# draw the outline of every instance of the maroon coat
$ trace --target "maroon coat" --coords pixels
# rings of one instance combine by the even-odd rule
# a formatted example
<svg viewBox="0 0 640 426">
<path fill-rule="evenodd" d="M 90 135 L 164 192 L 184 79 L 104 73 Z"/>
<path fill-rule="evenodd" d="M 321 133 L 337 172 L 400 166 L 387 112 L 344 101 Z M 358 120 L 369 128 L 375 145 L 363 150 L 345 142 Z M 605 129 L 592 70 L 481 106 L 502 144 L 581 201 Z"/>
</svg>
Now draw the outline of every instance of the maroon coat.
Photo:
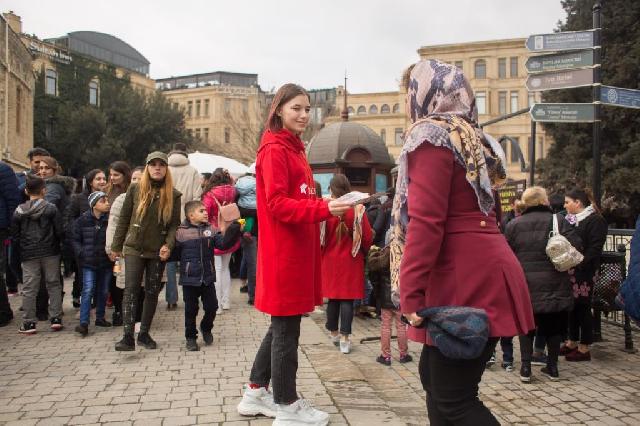
<svg viewBox="0 0 640 426">
<path fill-rule="evenodd" d="M 351 253 L 353 245 L 353 233 L 354 209 L 350 209 L 343 216 L 343 220 L 349 230 L 339 240 L 336 233 L 341 220 L 337 217 L 332 217 L 326 221 L 325 232 L 325 244 L 322 250 L 322 296 L 331 299 L 362 299 L 364 295 L 364 278 L 365 256 L 371 246 L 373 237 L 371 228 L 365 213 L 362 219 L 362 234 L 360 250 L 354 258 Z"/>
<path fill-rule="evenodd" d="M 413 313 L 425 307 L 453 305 L 482 308 L 487 312 L 490 323 L 490 335 L 503 337 L 524 334 L 535 328 L 528 288 L 522 268 L 497 226 L 494 211 L 488 217 L 480 211 L 476 195 L 466 178 L 464 168 L 455 161 L 453 154 L 449 149 L 425 143 L 408 155 L 408 204 L 409 222 L 400 273 L 401 307 L 403 313 Z M 431 344 L 425 329 L 409 328 L 409 338 L 418 342 Z"/>
</svg>

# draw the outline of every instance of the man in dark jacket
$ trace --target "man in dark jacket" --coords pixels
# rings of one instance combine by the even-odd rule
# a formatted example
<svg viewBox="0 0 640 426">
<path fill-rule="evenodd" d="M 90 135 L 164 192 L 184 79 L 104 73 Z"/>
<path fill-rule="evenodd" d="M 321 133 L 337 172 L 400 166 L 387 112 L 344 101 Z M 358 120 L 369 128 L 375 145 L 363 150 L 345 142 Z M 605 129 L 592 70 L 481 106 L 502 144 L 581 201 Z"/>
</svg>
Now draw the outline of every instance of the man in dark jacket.
<svg viewBox="0 0 640 426">
<path fill-rule="evenodd" d="M 13 213 L 21 200 L 20 192 L 18 188 L 18 182 L 16 176 L 11 168 L 5 163 L 0 160 L 0 262 L 0 326 L 7 325 L 13 317 L 13 313 L 10 306 L 8 299 L 5 279 L 6 261 L 6 248 L 3 243 L 9 238 L 9 229 Z"/>
<path fill-rule="evenodd" d="M 35 147 L 29 151 L 27 155 L 30 165 L 30 170 L 20 172 L 16 173 L 16 178 L 17 176 L 19 190 L 22 192 L 22 196 L 24 200 L 29 199 L 24 192 L 25 187 L 27 178 L 33 176 L 38 176 L 40 163 L 43 157 L 49 157 L 50 153 L 46 149 L 38 147 Z"/>
<path fill-rule="evenodd" d="M 45 183 L 43 179 L 36 177 L 27 179 L 26 190 L 30 200 L 18 206 L 13 216 L 11 234 L 19 242 L 21 249 L 23 276 L 23 323 L 19 331 L 24 334 L 32 334 L 36 332 L 36 296 L 40 287 L 41 276 L 43 275 L 50 298 L 49 313 L 51 324 L 51 329 L 55 331 L 62 329 L 62 287 L 60 279 L 60 244 L 63 237 L 63 228 L 61 215 L 55 206 L 45 200 Z"/>
</svg>

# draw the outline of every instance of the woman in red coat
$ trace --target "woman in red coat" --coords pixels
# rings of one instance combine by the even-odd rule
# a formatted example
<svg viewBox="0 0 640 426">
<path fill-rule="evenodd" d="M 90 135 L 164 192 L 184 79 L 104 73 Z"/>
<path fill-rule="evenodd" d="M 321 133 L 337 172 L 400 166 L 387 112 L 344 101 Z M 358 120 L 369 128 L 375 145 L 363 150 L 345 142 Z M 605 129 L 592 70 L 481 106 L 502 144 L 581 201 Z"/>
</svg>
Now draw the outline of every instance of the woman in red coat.
<svg viewBox="0 0 640 426">
<path fill-rule="evenodd" d="M 353 318 L 354 300 L 363 298 L 364 292 L 364 271 L 365 257 L 372 243 L 372 231 L 362 205 L 357 205 L 340 217 L 334 217 L 324 222 L 321 226 L 322 266 L 322 296 L 328 298 L 326 327 L 330 332 L 333 343 L 339 345 L 342 353 L 349 354 L 351 347 L 350 335 Z M 352 191 L 346 175 L 337 174 L 331 179 L 329 187 L 333 199 L 338 198 Z"/>
<path fill-rule="evenodd" d="M 313 408 L 307 401 L 299 399 L 296 390 L 296 378 L 298 362 L 298 344 L 302 314 L 313 311 L 315 306 L 322 303 L 320 272 L 320 240 L 319 223 L 333 216 L 340 216 L 353 206 L 334 201 L 328 202 L 316 196 L 313 175 L 306 159 L 304 145 L 300 136 L 308 124 L 310 107 L 309 95 L 302 87 L 287 83 L 279 89 L 273 100 L 258 153 L 256 167 L 257 218 L 260 225 L 260 242 L 258 246 L 257 275 L 255 305 L 258 310 L 271 315 L 271 324 L 256 354 L 248 385 L 238 408 L 239 414 L 253 416 L 259 414 L 276 418 L 273 424 L 306 424 L 323 425 L 328 422 L 328 414 Z M 271 380 L 273 395 L 267 388 Z"/>
<path fill-rule="evenodd" d="M 413 124 L 407 132 L 399 162 L 399 172 L 393 211 L 392 278 L 399 278 L 400 308 L 411 324 L 408 334 L 411 339 L 424 344 L 419 367 L 422 384 L 427 393 L 427 407 L 431 425 L 498 425 L 497 420 L 478 398 L 478 384 L 499 337 L 525 334 L 535 328 L 528 288 L 521 266 L 497 226 L 492 190 L 505 181 L 504 154 L 499 145 L 478 127 L 474 94 L 467 80 L 457 67 L 435 60 L 424 60 L 411 67 L 406 74 L 407 110 Z M 441 353 L 424 328 L 414 328 L 421 325 L 422 319 L 415 313 L 424 307 L 463 306 L 483 309 L 488 317 L 491 336 L 482 354 L 474 359 L 450 359 Z M 398 255 L 401 251 L 403 255 L 398 269 Z"/>
</svg>

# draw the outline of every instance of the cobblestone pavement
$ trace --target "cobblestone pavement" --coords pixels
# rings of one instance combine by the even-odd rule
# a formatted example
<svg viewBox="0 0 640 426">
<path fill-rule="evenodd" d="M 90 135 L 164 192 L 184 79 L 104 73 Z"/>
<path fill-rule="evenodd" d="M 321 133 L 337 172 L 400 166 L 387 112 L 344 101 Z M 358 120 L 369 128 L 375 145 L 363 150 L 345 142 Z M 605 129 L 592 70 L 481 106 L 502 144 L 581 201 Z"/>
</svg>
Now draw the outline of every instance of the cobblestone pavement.
<svg viewBox="0 0 640 426">
<path fill-rule="evenodd" d="M 237 292 L 238 282 L 234 280 L 233 307 L 215 320 L 214 345 L 197 352 L 187 352 L 184 347 L 182 302 L 177 311 L 167 311 L 162 294 L 151 332 L 158 343 L 158 350 L 138 349 L 134 352 L 116 353 L 113 348 L 123 329 L 90 329 L 90 335 L 83 339 L 72 332 L 77 322 L 68 296 L 65 302 L 65 330 L 55 333 L 49 331 L 46 323 L 41 323 L 37 335 L 23 337 L 17 333 L 18 320 L 0 330 L 0 425 L 109 424 L 175 425 L 190 424 L 270 425 L 270 419 L 240 417 L 235 411 L 255 353 L 268 324 L 268 317 L 246 305 L 246 296 Z M 394 361 L 389 368 L 376 363 L 379 342 L 358 343 L 361 338 L 378 336 L 379 321 L 356 319 L 354 326 L 354 349 L 350 355 L 342 355 L 329 341 L 323 327 L 324 313 L 318 312 L 303 320 L 297 390 L 318 407 L 331 413 L 331 424 L 374 425 L 426 424 L 426 412 L 417 370 L 420 347 L 411 343 L 410 350 L 416 361 L 400 365 L 394 348 Z M 562 382 L 549 382 L 538 374 L 530 385 L 520 384 L 517 372 L 507 373 L 496 366 L 485 374 L 480 396 L 504 424 L 640 424 L 640 355 L 622 352 L 622 331 L 605 325 L 603 333 L 609 341 L 595 345 L 593 352 L 594 362 L 575 365 L 562 362 L 560 367 Z M 19 314 L 20 297 L 12 297 L 14 313 Z"/>
</svg>

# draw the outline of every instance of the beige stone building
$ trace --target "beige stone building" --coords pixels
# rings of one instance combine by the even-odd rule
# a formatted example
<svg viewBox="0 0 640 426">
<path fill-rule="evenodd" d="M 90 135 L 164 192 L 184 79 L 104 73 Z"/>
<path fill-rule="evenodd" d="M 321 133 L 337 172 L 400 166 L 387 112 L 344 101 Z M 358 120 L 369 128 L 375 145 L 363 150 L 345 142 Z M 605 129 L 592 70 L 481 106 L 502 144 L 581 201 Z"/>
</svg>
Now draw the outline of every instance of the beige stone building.
<svg viewBox="0 0 640 426">
<path fill-rule="evenodd" d="M 265 116 L 265 96 L 259 87 L 257 74 L 249 74 L 225 72 L 214 72 L 159 79 L 156 80 L 156 85 L 173 104 L 184 111 L 186 128 L 200 142 L 201 150 L 233 158 L 246 164 L 254 161 Z"/>
<path fill-rule="evenodd" d="M 30 52 L 20 40 L 20 33 L 19 18 L 10 12 L 0 18 L 0 146 L 2 160 L 11 165 L 14 169 L 21 170 L 29 167 L 26 161 L 27 152 L 33 147 L 33 105 L 35 81 L 35 77 L 32 71 L 32 60 Z"/>
</svg>

